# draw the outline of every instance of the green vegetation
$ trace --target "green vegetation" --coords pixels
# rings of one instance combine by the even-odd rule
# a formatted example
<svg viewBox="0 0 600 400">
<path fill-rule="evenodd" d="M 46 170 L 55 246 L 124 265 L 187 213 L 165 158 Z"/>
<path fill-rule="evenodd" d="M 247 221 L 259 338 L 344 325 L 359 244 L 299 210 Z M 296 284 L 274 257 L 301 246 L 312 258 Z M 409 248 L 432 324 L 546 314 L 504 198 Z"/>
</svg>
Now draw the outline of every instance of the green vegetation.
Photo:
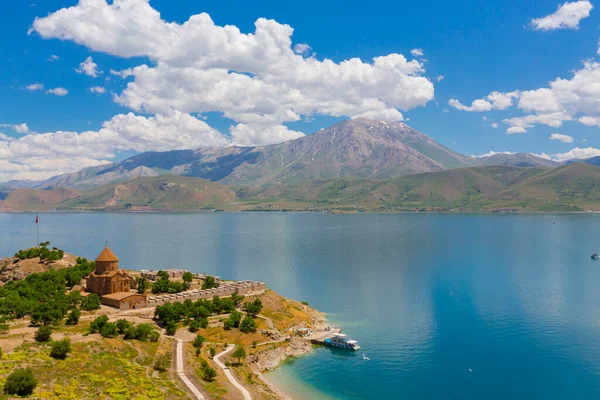
<svg viewBox="0 0 600 400">
<path fill-rule="evenodd" d="M 28 369 L 15 369 L 7 378 L 3 390 L 5 394 L 9 395 L 28 396 L 32 394 L 37 385 L 37 381 L 32 373 L 31 369 L 27 368 Z"/>
<path fill-rule="evenodd" d="M 78 257 L 76 265 L 70 268 L 31 274 L 22 280 L 9 282 L 0 288 L 0 318 L 7 319 L 20 318 L 30 316 L 33 324 L 42 324 L 47 325 L 59 323 L 69 311 L 77 307 L 82 300 L 78 292 L 67 293 L 67 287 L 79 284 L 82 278 L 92 272 L 95 267 L 95 263 Z"/>
<path fill-rule="evenodd" d="M 35 340 L 40 343 L 47 342 L 51 340 L 52 328 L 48 326 L 40 326 L 36 332 L 34 336 Z"/>
<path fill-rule="evenodd" d="M 51 348 L 50 357 L 57 359 L 64 360 L 71 351 L 72 349 L 70 341 L 67 337 L 65 339 L 58 341 L 54 341 Z"/>
<path fill-rule="evenodd" d="M 256 321 L 253 317 L 248 315 L 243 320 L 240 325 L 240 330 L 244 333 L 248 333 L 255 332 L 257 329 Z"/>
<path fill-rule="evenodd" d="M 231 355 L 238 360 L 238 364 L 241 364 L 244 359 L 245 361 L 246 356 L 246 352 L 244 348 L 240 346 L 234 351 L 235 352 Z"/>
<path fill-rule="evenodd" d="M 206 360 L 202 359 L 201 362 L 201 374 L 202 378 L 206 381 L 211 382 L 216 378 L 217 374 L 215 369 L 211 367 L 210 366 Z"/>
<path fill-rule="evenodd" d="M 193 274 L 191 273 L 192 272 L 186 271 L 183 273 L 182 280 L 189 285 L 192 282 L 193 278 Z"/>
<path fill-rule="evenodd" d="M 66 324 L 69 325 L 76 325 L 78 324 L 81 313 L 78 308 L 73 308 L 67 317 Z"/>
<path fill-rule="evenodd" d="M 194 324 L 194 328 L 197 326 L 204 329 L 208 324 L 207 318 L 212 314 L 229 313 L 235 311 L 235 304 L 232 299 L 220 299 L 217 295 L 211 300 L 205 300 L 201 299 L 196 301 L 186 300 L 182 303 L 181 302 L 167 303 L 161 306 L 156 306 L 154 315 L 157 320 L 165 327 L 172 323 L 176 324 L 183 320 L 190 321 L 190 325 L 195 320 L 198 325 Z"/>
<path fill-rule="evenodd" d="M 153 367 L 156 371 L 163 372 L 167 370 L 171 364 L 171 354 L 169 353 L 162 353 L 156 357 Z"/>
<path fill-rule="evenodd" d="M 229 330 L 233 328 L 239 328 L 242 319 L 242 315 L 239 311 L 235 310 L 233 310 L 230 314 L 228 318 L 224 321 L 224 329 Z"/>
<path fill-rule="evenodd" d="M 219 283 L 217 283 L 215 278 L 212 276 L 206 276 L 202 285 L 202 289 L 206 290 L 219 287 Z"/>
<path fill-rule="evenodd" d="M 109 318 L 105 315 L 101 315 L 92 321 L 89 327 L 88 334 L 100 333 L 101 337 L 111 338 L 115 338 L 121 335 L 127 340 L 136 339 L 145 342 L 156 342 L 160 335 L 152 326 L 151 324 L 145 323 L 136 325 L 120 318 L 116 323 L 109 322 Z"/>
<path fill-rule="evenodd" d="M 158 275 L 161 277 L 153 284 L 151 289 L 153 294 L 170 293 L 170 294 L 179 293 L 189 289 L 190 284 L 186 282 L 178 282 L 170 281 L 168 275 L 165 271 L 159 271 L 159 274 L 163 272 L 167 275 L 165 276 Z"/>
<path fill-rule="evenodd" d="M 149 287 L 149 283 L 147 279 L 143 277 L 136 277 L 136 281 L 138 288 L 137 287 L 137 292 L 140 294 L 144 294 L 148 288 Z"/>
<path fill-rule="evenodd" d="M 101 300 L 99 296 L 97 294 L 93 293 L 89 293 L 88 295 L 81 300 L 81 304 L 80 306 L 82 310 L 89 311 L 100 309 L 101 304 Z"/>
<path fill-rule="evenodd" d="M 51 242 L 47 241 L 39 244 L 39 247 L 35 247 L 25 250 L 21 250 L 16 253 L 15 257 L 21 260 L 30 259 L 38 257 L 42 260 L 53 261 L 61 260 L 64 255 L 64 251 L 54 247 L 50 251 L 48 248 Z"/>
<path fill-rule="evenodd" d="M 250 302 L 246 302 L 244 306 L 245 311 L 254 316 L 258 315 L 262 309 L 263 307 L 261 300 L 257 297 L 254 301 Z"/>
</svg>

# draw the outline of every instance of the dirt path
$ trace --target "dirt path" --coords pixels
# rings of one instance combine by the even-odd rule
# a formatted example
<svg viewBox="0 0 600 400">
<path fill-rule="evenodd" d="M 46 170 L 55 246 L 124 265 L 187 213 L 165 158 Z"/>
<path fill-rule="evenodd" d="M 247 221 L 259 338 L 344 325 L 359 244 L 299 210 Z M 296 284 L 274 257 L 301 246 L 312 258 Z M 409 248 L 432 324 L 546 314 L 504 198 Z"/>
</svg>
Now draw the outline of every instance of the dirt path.
<svg viewBox="0 0 600 400">
<path fill-rule="evenodd" d="M 239 390 L 241 391 L 245 400 L 253 400 L 248 390 L 238 383 L 231 372 L 228 367 L 221 363 L 219 359 L 220 357 L 225 355 L 234 350 L 236 346 L 231 343 L 227 348 L 227 349 L 215 356 L 213 360 L 224 372 L 229 381 Z"/>
<path fill-rule="evenodd" d="M 183 340 L 178 338 L 177 343 L 175 354 L 176 366 L 177 373 L 180 378 L 188 388 L 194 395 L 196 399 L 201 400 L 205 400 L 205 398 L 195 385 L 193 384 L 185 374 L 184 368 L 183 349 Z"/>
</svg>

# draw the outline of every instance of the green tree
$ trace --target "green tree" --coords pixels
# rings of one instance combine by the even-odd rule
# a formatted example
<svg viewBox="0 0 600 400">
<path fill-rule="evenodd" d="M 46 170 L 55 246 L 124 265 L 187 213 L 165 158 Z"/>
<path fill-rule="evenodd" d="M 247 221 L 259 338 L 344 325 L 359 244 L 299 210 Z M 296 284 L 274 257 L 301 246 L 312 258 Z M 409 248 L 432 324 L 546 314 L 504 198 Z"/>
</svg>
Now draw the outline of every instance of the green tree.
<svg viewBox="0 0 600 400">
<path fill-rule="evenodd" d="M 246 356 L 246 352 L 244 348 L 240 346 L 240 347 L 237 348 L 232 355 L 232 356 L 238 360 L 238 364 L 241 364 L 242 360 L 245 360 Z"/>
<path fill-rule="evenodd" d="M 170 353 L 162 353 L 156 357 L 154 364 L 154 369 L 160 372 L 163 372 L 167 370 L 171 364 L 171 357 Z"/>
<path fill-rule="evenodd" d="M 132 324 L 128 321 L 124 319 L 119 319 L 116 323 L 117 330 L 119 334 L 123 334 L 128 330 L 131 325 Z"/>
<path fill-rule="evenodd" d="M 150 337 L 150 336 L 154 329 L 153 329 L 152 325 L 151 325 L 147 323 L 144 323 L 137 325 L 135 329 L 135 337 L 137 340 L 144 341 L 148 341 Z"/>
<path fill-rule="evenodd" d="M 160 333 L 157 331 L 156 330 L 152 330 L 148 336 L 148 341 L 153 342 L 157 342 L 160 337 Z"/>
<path fill-rule="evenodd" d="M 67 318 L 66 323 L 68 325 L 77 325 L 79 321 L 81 313 L 78 308 L 74 308 L 69 314 Z"/>
<path fill-rule="evenodd" d="M 81 302 L 81 306 L 80 306 L 82 310 L 89 311 L 100 309 L 100 303 L 101 305 L 100 297 L 96 294 L 91 292 L 88 296 L 84 297 L 82 301 Z"/>
<path fill-rule="evenodd" d="M 18 396 L 28 396 L 32 394 L 37 385 L 37 381 L 32 373 L 31 369 L 27 368 L 28 369 L 16 369 L 8 376 L 3 389 L 4 393 L 11 396 L 17 395 Z"/>
<path fill-rule="evenodd" d="M 157 272 L 157 276 L 158 276 L 160 280 L 168 280 L 169 278 L 169 273 L 166 271 L 161 270 Z"/>
<path fill-rule="evenodd" d="M 209 353 L 212 359 L 213 358 L 214 358 L 216 354 L 216 349 L 214 347 L 210 347 L 209 349 Z"/>
<path fill-rule="evenodd" d="M 254 301 L 245 303 L 244 307 L 247 312 L 252 315 L 255 316 L 259 314 L 263 307 L 261 300 L 257 298 Z"/>
<path fill-rule="evenodd" d="M 177 328 L 177 323 L 172 321 L 170 321 L 166 326 L 166 334 L 170 336 L 171 336 L 175 335 Z"/>
<path fill-rule="evenodd" d="M 203 336 L 199 335 L 197 335 L 193 341 L 192 343 L 195 348 L 200 349 L 206 340 Z"/>
<path fill-rule="evenodd" d="M 118 330 L 116 324 L 114 323 L 108 322 L 110 323 L 106 323 L 100 330 L 100 333 L 102 337 L 109 338 L 113 338 L 118 336 Z"/>
<path fill-rule="evenodd" d="M 200 321 L 196 320 L 192 320 L 188 328 L 189 332 L 193 333 L 197 332 L 200 328 Z"/>
<path fill-rule="evenodd" d="M 37 342 L 46 342 L 50 341 L 52 332 L 52 328 L 48 326 L 40 326 L 36 332 L 34 337 Z"/>
<path fill-rule="evenodd" d="M 202 289 L 210 289 L 219 287 L 219 285 L 216 281 L 216 279 L 212 276 L 206 276 L 202 285 Z"/>
<path fill-rule="evenodd" d="M 243 320 L 240 325 L 240 331 L 247 334 L 247 333 L 254 332 L 258 329 L 257 328 L 255 320 L 252 316 L 248 315 Z"/>
<path fill-rule="evenodd" d="M 107 315 L 102 315 L 93 320 L 90 325 L 89 329 L 89 333 L 99 333 L 106 324 L 109 323 L 109 319 Z"/>
<path fill-rule="evenodd" d="M 148 288 L 149 284 L 148 280 L 146 278 L 142 277 L 137 277 L 136 280 L 138 288 L 137 287 L 137 292 L 140 294 L 144 294 Z"/>
<path fill-rule="evenodd" d="M 54 341 L 51 348 L 50 357 L 63 360 L 67 357 L 68 354 L 71 350 L 71 344 L 69 338 L 64 339 L 59 341 Z"/>
<path fill-rule="evenodd" d="M 190 285 L 193 279 L 193 275 L 191 272 L 187 271 L 183 273 L 182 280 L 186 283 Z"/>
<path fill-rule="evenodd" d="M 208 367 L 203 369 L 203 379 L 209 382 L 211 382 L 216 378 L 217 374 L 216 370 L 215 369 L 211 367 Z"/>
</svg>

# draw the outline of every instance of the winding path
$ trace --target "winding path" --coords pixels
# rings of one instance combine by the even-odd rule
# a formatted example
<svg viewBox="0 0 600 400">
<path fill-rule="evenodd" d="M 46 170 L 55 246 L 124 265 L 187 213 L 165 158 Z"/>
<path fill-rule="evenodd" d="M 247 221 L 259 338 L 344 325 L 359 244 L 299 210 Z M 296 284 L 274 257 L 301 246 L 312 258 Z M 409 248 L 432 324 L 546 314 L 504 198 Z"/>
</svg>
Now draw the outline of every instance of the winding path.
<svg viewBox="0 0 600 400">
<path fill-rule="evenodd" d="M 181 379 L 198 400 L 205 400 L 205 398 L 202 394 L 193 383 L 189 380 L 185 374 L 183 360 L 183 339 L 177 339 L 176 358 L 176 365 L 177 373 Z"/>
<path fill-rule="evenodd" d="M 234 349 L 236 345 L 230 344 L 227 349 L 215 356 L 213 360 L 224 372 L 228 379 L 235 387 L 241 391 L 245 400 L 253 400 L 248 390 L 238 383 L 231 372 L 228 367 L 221 363 L 219 359 L 220 357 L 226 355 Z"/>
</svg>

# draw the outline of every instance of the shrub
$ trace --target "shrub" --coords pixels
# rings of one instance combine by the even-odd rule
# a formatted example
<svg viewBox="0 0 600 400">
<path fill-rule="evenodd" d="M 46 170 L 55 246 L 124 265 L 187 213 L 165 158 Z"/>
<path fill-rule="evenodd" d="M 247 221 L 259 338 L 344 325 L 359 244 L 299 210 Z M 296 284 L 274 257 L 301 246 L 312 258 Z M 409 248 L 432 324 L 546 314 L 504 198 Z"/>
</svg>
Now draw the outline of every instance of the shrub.
<svg viewBox="0 0 600 400">
<path fill-rule="evenodd" d="M 157 331 L 156 330 L 152 330 L 148 336 L 148 341 L 153 342 L 157 342 L 160 337 L 160 333 Z"/>
<path fill-rule="evenodd" d="M 71 344 L 68 338 L 58 341 L 53 342 L 50 354 L 52 358 L 64 360 L 67 356 L 71 349 Z"/>
<path fill-rule="evenodd" d="M 187 271 L 183 273 L 182 280 L 187 283 L 189 284 L 191 283 L 193 279 L 193 275 L 191 272 Z"/>
<path fill-rule="evenodd" d="M 116 322 L 116 326 L 119 334 L 123 334 L 128 330 L 131 325 L 132 324 L 128 321 L 124 319 L 120 319 Z"/>
<path fill-rule="evenodd" d="M 210 289 L 219 287 L 219 285 L 216 281 L 216 279 L 212 276 L 206 276 L 202 285 L 202 289 Z"/>
<path fill-rule="evenodd" d="M 109 338 L 113 338 L 118 336 L 118 331 L 117 327 L 115 323 L 108 322 L 100 329 L 100 333 L 102 337 Z"/>
<path fill-rule="evenodd" d="M 188 328 L 189 332 L 193 333 L 197 332 L 200 328 L 200 321 L 196 320 L 192 320 Z"/>
<path fill-rule="evenodd" d="M 203 369 L 203 379 L 209 382 L 213 381 L 216 378 L 217 374 L 216 370 L 215 369 L 211 367 L 208 367 Z"/>
<path fill-rule="evenodd" d="M 37 381 L 33 375 L 32 371 L 28 368 L 26 369 L 16 369 L 8 376 L 4 386 L 3 390 L 5 394 L 10 395 L 27 396 L 32 394 L 34 390 L 37 385 Z"/>
<path fill-rule="evenodd" d="M 154 363 L 154 369 L 160 372 L 163 372 L 167 370 L 171 364 L 171 358 L 170 353 L 164 353 L 157 356 Z"/>
<path fill-rule="evenodd" d="M 257 328 L 256 323 L 254 318 L 248 315 L 243 320 L 240 325 L 240 330 L 244 333 L 256 332 Z"/>
<path fill-rule="evenodd" d="M 147 323 L 143 323 L 136 326 L 135 331 L 135 338 L 141 341 L 148 341 L 152 332 L 153 332 L 153 326 Z"/>
<path fill-rule="evenodd" d="M 244 348 L 243 347 L 239 347 L 234 351 L 235 352 L 231 355 L 238 360 L 238 363 L 241 363 L 246 357 L 246 352 Z"/>
<path fill-rule="evenodd" d="M 216 349 L 214 347 L 210 347 L 209 349 L 209 353 L 212 358 L 214 358 L 216 354 Z"/>
<path fill-rule="evenodd" d="M 144 294 L 148 288 L 149 284 L 148 280 L 146 278 L 142 277 L 137 277 L 136 280 L 138 288 L 137 287 L 137 292 L 140 294 Z"/>
<path fill-rule="evenodd" d="M 172 321 L 168 323 L 166 327 L 166 334 L 170 336 L 171 336 L 175 335 L 177 328 L 177 323 L 176 323 Z"/>
<path fill-rule="evenodd" d="M 48 326 L 42 326 L 36 331 L 35 336 L 35 340 L 38 342 L 48 342 L 51 338 L 52 330 L 53 329 Z"/>
<path fill-rule="evenodd" d="M 231 330 L 233 328 L 233 324 L 232 320 L 228 318 L 224 322 L 224 329 L 227 330 Z"/>
<path fill-rule="evenodd" d="M 104 326 L 108 323 L 109 323 L 109 318 L 105 315 L 104 315 L 97 317 L 90 325 L 89 329 L 89 333 L 99 333 Z"/>
<path fill-rule="evenodd" d="M 68 325 L 77 325 L 81 314 L 82 313 L 78 310 L 80 309 L 74 308 L 69 314 L 67 318 L 66 323 Z"/>
<path fill-rule="evenodd" d="M 233 310 L 230 314 L 228 318 L 225 322 L 230 322 L 228 323 L 232 326 L 231 327 L 239 328 L 242 318 L 242 314 L 236 310 Z"/>
<path fill-rule="evenodd" d="M 96 294 L 91 292 L 88 296 L 84 297 L 81 303 L 80 307 L 82 310 L 89 311 L 100 309 L 100 297 Z"/>
<path fill-rule="evenodd" d="M 257 298 L 253 302 L 249 302 L 245 303 L 244 307 L 246 311 L 250 314 L 255 316 L 259 314 L 263 307 L 261 300 Z"/>
<path fill-rule="evenodd" d="M 193 341 L 192 343 L 195 348 L 200 349 L 206 340 L 203 336 L 199 335 L 197 335 Z"/>
</svg>

